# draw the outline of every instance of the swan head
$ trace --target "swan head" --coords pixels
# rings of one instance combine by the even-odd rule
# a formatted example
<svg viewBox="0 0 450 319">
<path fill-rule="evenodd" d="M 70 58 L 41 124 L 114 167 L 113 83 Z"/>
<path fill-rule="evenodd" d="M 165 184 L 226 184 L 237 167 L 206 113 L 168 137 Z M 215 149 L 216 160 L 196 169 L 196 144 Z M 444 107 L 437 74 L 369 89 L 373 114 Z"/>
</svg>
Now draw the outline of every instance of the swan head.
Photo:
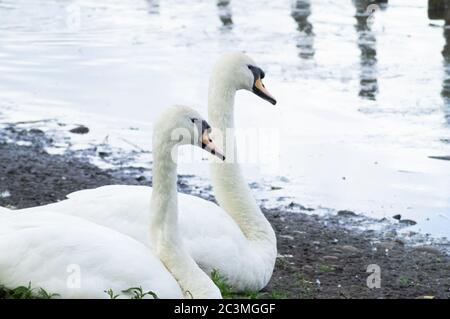
<svg viewBox="0 0 450 319">
<path fill-rule="evenodd" d="M 172 106 L 165 110 L 158 119 L 154 128 L 154 132 L 153 136 L 154 140 L 154 146 L 158 147 L 162 147 L 163 144 L 173 148 L 174 147 L 184 145 L 192 145 L 200 147 L 210 153 L 225 161 L 223 153 L 215 144 L 210 135 L 211 131 L 211 127 L 205 119 L 195 110 L 189 107 L 183 106 Z"/>
<path fill-rule="evenodd" d="M 262 81 L 265 76 L 265 72 L 257 65 L 255 61 L 245 54 L 240 52 L 225 53 L 218 61 L 215 66 L 212 73 L 215 81 L 219 81 L 231 85 L 231 89 L 238 90 L 244 89 L 250 91 L 274 105 L 278 102 L 276 100 L 265 87 Z"/>
</svg>

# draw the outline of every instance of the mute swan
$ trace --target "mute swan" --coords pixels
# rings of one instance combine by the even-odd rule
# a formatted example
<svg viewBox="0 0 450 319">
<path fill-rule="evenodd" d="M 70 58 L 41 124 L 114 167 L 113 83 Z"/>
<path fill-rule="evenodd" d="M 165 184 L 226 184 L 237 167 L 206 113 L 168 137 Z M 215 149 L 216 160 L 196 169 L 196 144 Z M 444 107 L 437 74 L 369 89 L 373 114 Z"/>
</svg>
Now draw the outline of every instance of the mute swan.
<svg viewBox="0 0 450 319">
<path fill-rule="evenodd" d="M 10 210 L 6 208 L 0 207 L 0 214 L 5 213 L 10 213 L 11 211 Z"/>
<path fill-rule="evenodd" d="M 271 277 L 277 255 L 276 240 L 274 231 L 256 203 L 237 163 L 230 162 L 220 164 L 211 162 L 212 184 L 218 201 L 221 207 L 200 198 L 179 193 L 180 210 L 179 217 L 180 232 L 188 251 L 200 267 L 209 275 L 214 268 L 225 278 L 235 291 L 259 290 L 266 286 Z M 148 216 L 142 213 L 150 210 L 151 187 L 141 186 L 114 185 L 100 187 L 96 189 L 79 191 L 68 195 L 68 199 L 57 203 L 24 210 L 31 211 L 43 209 L 81 217 L 119 231 L 132 237 L 149 246 L 152 244 L 147 237 Z M 251 58 L 241 53 L 229 53 L 222 56 L 216 64 L 210 77 L 208 103 L 210 122 L 214 130 L 218 129 L 223 132 L 234 127 L 234 99 L 237 90 L 244 89 L 250 91 L 273 104 L 277 101 L 271 96 L 262 83 L 265 74 Z M 217 136 L 219 145 L 227 146 L 226 136 Z"/>
<path fill-rule="evenodd" d="M 155 127 L 153 138 L 154 168 L 154 184 L 151 202 L 153 214 L 151 220 L 152 245 L 156 255 L 146 246 L 132 238 L 116 231 L 81 218 L 45 211 L 0 213 L 0 283 L 8 287 L 14 287 L 31 283 L 36 287 L 41 287 L 64 298 L 107 298 L 105 290 L 112 289 L 116 294 L 127 288 L 141 286 L 144 291 L 153 291 L 159 298 L 180 298 L 184 295 L 196 298 L 221 298 L 220 291 L 211 280 L 197 265 L 185 249 L 178 232 L 177 182 L 176 163 L 171 159 L 176 157 L 178 145 L 195 143 L 222 158 L 209 137 L 209 125 L 194 110 L 184 107 L 173 107 L 166 111 Z M 139 214 L 149 214 L 142 209 Z M 135 209 L 130 204 L 128 209 Z"/>
</svg>

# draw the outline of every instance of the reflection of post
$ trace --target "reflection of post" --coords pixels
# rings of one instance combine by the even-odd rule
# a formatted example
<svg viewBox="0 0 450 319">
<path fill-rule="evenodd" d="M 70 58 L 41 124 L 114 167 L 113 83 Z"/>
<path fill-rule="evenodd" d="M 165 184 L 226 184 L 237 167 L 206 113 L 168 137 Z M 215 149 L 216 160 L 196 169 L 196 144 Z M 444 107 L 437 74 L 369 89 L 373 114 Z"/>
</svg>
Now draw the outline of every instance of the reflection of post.
<svg viewBox="0 0 450 319">
<path fill-rule="evenodd" d="M 366 99 L 375 100 L 378 92 L 377 69 L 377 62 L 376 39 L 373 33 L 367 23 L 367 19 L 372 13 L 367 10 L 369 5 L 376 3 L 375 1 L 367 0 L 353 0 L 356 10 L 356 14 L 355 16 L 357 23 L 355 27 L 358 33 L 358 46 L 360 50 L 360 87 L 359 96 Z M 378 1 L 379 4 L 382 1 Z"/>
<path fill-rule="evenodd" d="M 428 0 L 428 15 L 429 19 L 436 20 L 445 20 L 444 33 L 445 43 L 442 51 L 443 61 L 443 67 L 444 71 L 441 95 L 443 99 L 443 108 L 444 116 L 446 121 L 450 126 L 450 0 Z"/>
<path fill-rule="evenodd" d="M 449 8 L 450 1 L 448 0 L 428 0 L 428 15 L 429 19 L 436 20 L 444 20 L 445 16 L 446 8 Z"/>
<path fill-rule="evenodd" d="M 148 11 L 149 14 L 158 14 L 160 13 L 159 9 L 159 0 L 146 0 L 149 8 Z"/>
<path fill-rule="evenodd" d="M 299 56 L 304 59 L 309 59 L 314 57 L 314 40 L 313 25 L 307 20 L 311 13 L 311 9 L 310 0 L 297 0 L 293 2 L 292 7 L 291 15 L 298 25 L 297 29 L 299 33 L 296 47 L 299 49 Z"/>
<path fill-rule="evenodd" d="M 446 122 L 450 125 L 450 25 L 446 25 L 444 28 L 444 32 L 445 44 L 443 50 L 442 49 L 444 74 L 441 93 L 443 100 L 443 109 Z"/>
<path fill-rule="evenodd" d="M 443 98 L 444 105 L 443 109 L 446 122 L 450 125 L 450 1 L 446 1 L 445 8 L 444 18 L 445 22 L 444 31 L 445 44 L 442 53 L 444 59 L 443 64 L 444 62 L 444 76 L 441 94 Z"/>
<path fill-rule="evenodd" d="M 232 17 L 231 7 L 230 2 L 232 0 L 218 0 L 217 3 L 219 17 L 223 24 L 223 26 L 231 28 L 233 24 Z"/>
</svg>

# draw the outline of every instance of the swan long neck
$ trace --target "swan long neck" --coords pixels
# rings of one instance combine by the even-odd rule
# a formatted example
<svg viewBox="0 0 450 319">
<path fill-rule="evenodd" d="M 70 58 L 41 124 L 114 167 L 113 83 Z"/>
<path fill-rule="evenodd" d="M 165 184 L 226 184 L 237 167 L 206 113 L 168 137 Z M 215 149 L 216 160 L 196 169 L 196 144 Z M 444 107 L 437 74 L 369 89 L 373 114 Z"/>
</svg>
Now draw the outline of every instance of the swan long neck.
<svg viewBox="0 0 450 319">
<path fill-rule="evenodd" d="M 254 198 L 237 162 L 237 158 L 236 145 L 234 133 L 234 102 L 236 90 L 231 86 L 218 73 L 215 77 L 214 72 L 210 82 L 208 102 L 209 121 L 213 129 L 213 138 L 217 144 L 223 147 L 227 159 L 225 163 L 218 162 L 213 160 L 210 165 L 212 182 L 217 200 L 220 205 L 234 220 L 239 226 L 243 233 L 254 247 L 255 251 L 262 255 L 266 259 L 268 266 L 273 268 L 276 256 L 276 237 L 273 229 L 261 211 Z M 214 135 L 215 130 L 220 134 Z"/>
<path fill-rule="evenodd" d="M 171 146 L 158 140 L 158 134 L 154 135 L 153 154 L 154 158 L 153 165 L 153 187 L 151 203 L 151 239 L 157 254 L 160 259 L 178 282 L 184 294 L 188 298 L 222 298 L 219 290 L 210 279 L 198 266 L 186 250 L 181 239 L 178 228 L 177 171 L 177 164 L 171 159 L 177 157 L 177 146 Z"/>
</svg>

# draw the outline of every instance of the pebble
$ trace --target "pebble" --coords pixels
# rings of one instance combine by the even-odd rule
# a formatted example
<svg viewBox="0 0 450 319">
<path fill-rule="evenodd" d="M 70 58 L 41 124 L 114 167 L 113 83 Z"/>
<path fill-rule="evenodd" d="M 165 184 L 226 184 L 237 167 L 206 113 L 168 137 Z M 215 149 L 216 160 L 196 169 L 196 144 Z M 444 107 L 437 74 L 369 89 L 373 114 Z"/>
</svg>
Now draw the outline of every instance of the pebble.
<svg viewBox="0 0 450 319">
<path fill-rule="evenodd" d="M 287 239 L 291 240 L 294 240 L 294 237 L 290 235 L 281 235 L 278 237 Z"/>
<path fill-rule="evenodd" d="M 29 133 L 39 135 L 43 135 L 45 134 L 42 130 L 34 128 L 33 128 L 29 130 Z"/>
<path fill-rule="evenodd" d="M 78 134 L 85 134 L 89 133 L 89 128 L 85 126 L 81 125 L 79 126 L 78 126 L 70 130 L 71 133 Z"/>
<path fill-rule="evenodd" d="M 410 226 L 418 224 L 417 223 L 416 221 L 408 219 L 404 219 L 399 221 L 402 225 L 403 224 Z"/>
<path fill-rule="evenodd" d="M 110 154 L 109 152 L 100 151 L 99 153 L 98 151 L 98 155 L 102 158 L 108 157 Z"/>
<path fill-rule="evenodd" d="M 341 210 L 337 212 L 338 217 L 339 216 L 348 217 L 352 217 L 357 216 L 357 214 L 351 211 L 347 210 Z"/>
<path fill-rule="evenodd" d="M 425 246 L 426 245 L 422 246 L 418 246 L 413 248 L 414 251 L 423 252 L 432 254 L 436 255 L 440 255 L 441 253 L 442 252 L 438 249 L 434 247 L 430 246 Z"/>
<path fill-rule="evenodd" d="M 336 256 L 326 255 L 328 256 L 323 256 L 322 258 L 327 261 L 337 261 L 339 258 Z"/>
<path fill-rule="evenodd" d="M 342 245 L 344 246 L 339 246 L 339 249 L 342 251 L 350 253 L 356 254 L 361 252 L 361 250 L 353 246 L 349 245 Z"/>
</svg>

